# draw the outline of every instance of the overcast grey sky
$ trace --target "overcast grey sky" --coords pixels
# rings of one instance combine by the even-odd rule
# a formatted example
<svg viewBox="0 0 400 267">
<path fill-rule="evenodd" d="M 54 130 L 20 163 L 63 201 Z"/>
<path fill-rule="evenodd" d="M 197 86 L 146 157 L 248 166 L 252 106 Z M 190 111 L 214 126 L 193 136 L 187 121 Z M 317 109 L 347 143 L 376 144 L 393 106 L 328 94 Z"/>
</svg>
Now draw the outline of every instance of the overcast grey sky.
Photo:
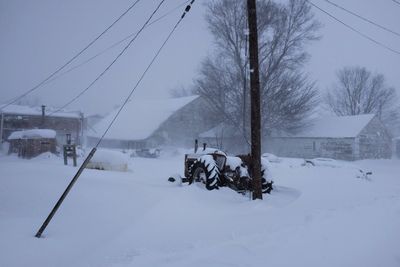
<svg viewBox="0 0 400 267">
<path fill-rule="evenodd" d="M 0 0 L 0 102 L 5 101 L 27 90 L 39 82 L 70 58 L 88 43 L 125 10 L 134 0 L 34 0 Z M 318 83 L 319 88 L 323 90 L 332 85 L 337 70 L 344 66 L 353 65 L 364 66 L 375 72 L 383 73 L 387 78 L 388 83 L 400 90 L 400 55 L 390 52 L 363 38 L 314 9 L 316 16 L 324 26 L 321 30 L 322 39 L 308 47 L 311 57 L 306 69 Z M 182 86 L 189 86 L 195 77 L 201 61 L 212 49 L 212 39 L 208 32 L 204 19 L 204 0 L 197 0 L 192 9 L 181 25 L 135 93 L 136 96 L 167 97 L 171 88 Z M 160 45 L 183 11 L 183 7 L 161 21 L 147 28 L 128 51 L 96 85 L 69 108 L 82 110 L 89 113 L 107 111 L 120 103 L 134 85 Z M 33 95 L 47 105 L 62 105 L 84 88 L 96 77 L 122 48 L 122 44 L 104 54 L 91 62 L 36 91 Z M 138 30 L 158 3 L 158 0 L 146 0 L 141 2 L 103 38 L 72 65 L 76 65 L 117 41 Z M 400 5 L 391 0 L 331 0 L 400 33 Z M 314 2 L 352 26 L 396 50 L 400 50 L 400 37 L 390 34 L 334 8 L 322 0 L 314 0 Z M 167 0 L 156 17 L 181 4 L 184 0 Z"/>
</svg>

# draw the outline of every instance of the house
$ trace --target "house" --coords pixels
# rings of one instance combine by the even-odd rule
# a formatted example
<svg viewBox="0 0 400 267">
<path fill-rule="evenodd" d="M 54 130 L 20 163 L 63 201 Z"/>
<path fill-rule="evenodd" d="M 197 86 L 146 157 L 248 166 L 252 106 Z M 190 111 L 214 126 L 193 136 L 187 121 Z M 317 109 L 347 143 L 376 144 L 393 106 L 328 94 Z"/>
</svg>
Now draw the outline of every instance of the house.
<svg viewBox="0 0 400 267">
<path fill-rule="evenodd" d="M 27 130 L 12 132 L 7 139 L 9 142 L 9 149 L 8 154 L 17 153 L 19 157 L 29 159 L 37 156 L 42 153 L 47 152 L 56 153 L 56 131 L 49 129 L 35 129 L 31 130 Z"/>
<path fill-rule="evenodd" d="M 263 143 L 263 151 L 272 153 L 278 156 L 291 157 L 311 158 L 322 157 L 346 160 L 355 160 L 371 158 L 390 158 L 392 155 L 392 151 L 391 137 L 388 131 L 376 115 L 370 114 L 362 115 L 334 117 L 325 117 L 315 120 L 312 125 L 300 133 L 293 135 L 267 137 Z"/>
<path fill-rule="evenodd" d="M 199 133 L 205 131 L 209 126 L 207 123 L 207 116 L 202 116 L 208 112 L 204 107 L 204 100 L 197 96 L 184 97 L 167 99 L 153 99 L 133 98 L 125 107 L 121 112 L 101 143 L 100 147 L 127 149 L 137 149 L 152 148 L 167 144 L 183 146 L 191 145 L 197 137 Z M 119 110 L 120 109 L 116 109 L 91 128 L 87 136 L 87 146 L 94 146 L 99 140 Z"/>
<path fill-rule="evenodd" d="M 10 105 L 0 110 L 0 138 L 1 142 L 6 141 L 12 132 L 34 129 L 51 129 L 56 131 L 57 144 L 64 144 L 66 141 L 66 134 L 70 134 L 75 143 L 80 144 L 82 136 L 83 113 L 79 112 L 69 112 L 63 111 L 52 114 L 53 109 L 44 106 L 38 107 L 33 107 L 18 105 Z"/>
</svg>

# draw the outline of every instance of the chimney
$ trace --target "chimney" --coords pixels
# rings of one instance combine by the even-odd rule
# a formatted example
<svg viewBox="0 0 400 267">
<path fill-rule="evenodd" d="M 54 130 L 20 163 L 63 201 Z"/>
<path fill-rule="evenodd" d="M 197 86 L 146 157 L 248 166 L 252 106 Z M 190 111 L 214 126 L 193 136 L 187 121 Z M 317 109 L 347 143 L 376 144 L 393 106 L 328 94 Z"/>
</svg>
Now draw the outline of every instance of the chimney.
<svg viewBox="0 0 400 267">
<path fill-rule="evenodd" d="M 45 121 L 45 110 L 46 106 L 44 105 L 41 106 L 42 110 L 42 127 L 44 127 Z"/>
</svg>

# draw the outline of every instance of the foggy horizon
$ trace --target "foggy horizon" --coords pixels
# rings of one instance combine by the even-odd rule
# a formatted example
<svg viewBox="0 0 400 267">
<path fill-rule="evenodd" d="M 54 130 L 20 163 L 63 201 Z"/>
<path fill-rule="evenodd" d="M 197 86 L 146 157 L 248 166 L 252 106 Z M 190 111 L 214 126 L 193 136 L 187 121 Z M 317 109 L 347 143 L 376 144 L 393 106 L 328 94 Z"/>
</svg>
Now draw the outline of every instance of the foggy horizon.
<svg viewBox="0 0 400 267">
<path fill-rule="evenodd" d="M 0 98 L 2 103 L 22 93 L 31 88 L 68 60 L 113 21 L 132 1 L 113 2 L 109 1 L 84 2 L 78 1 L 37 1 L 33 2 L 19 1 L 0 1 L 0 32 L 3 40 L 0 45 L 0 78 L 1 82 Z M 388 85 L 394 87 L 400 93 L 399 56 L 358 35 L 314 8 L 314 13 L 323 26 L 319 31 L 322 38 L 306 47 L 311 57 L 305 69 L 317 83 L 318 88 L 322 93 L 334 83 L 337 71 L 346 66 L 358 66 L 365 67 L 374 73 L 384 74 Z M 196 78 L 201 61 L 213 51 L 212 37 L 208 30 L 204 19 L 205 1 L 197 0 L 137 90 L 132 97 L 148 97 L 165 98 L 170 96 L 170 90 L 181 87 L 190 88 L 192 80 Z M 160 21 L 146 28 L 128 51 L 95 86 L 67 108 L 71 110 L 80 110 L 87 114 L 99 113 L 105 114 L 121 103 L 183 11 L 183 6 Z M 52 106 L 61 106 L 89 84 L 117 54 L 126 42 L 112 49 L 85 65 L 44 86 L 28 97 L 41 103 Z M 92 47 L 70 65 L 72 67 L 78 65 L 104 49 L 138 30 L 159 1 L 147 1 L 139 4 L 110 31 Z M 374 1 L 342 1 L 334 2 L 395 31 L 400 23 L 400 5 L 388 0 L 378 4 Z M 394 49 L 400 50 L 400 37 L 390 34 L 340 10 L 323 1 L 313 1 L 319 6 L 355 28 Z M 155 16 L 156 19 L 185 1 L 171 0 L 166 2 Z"/>
</svg>

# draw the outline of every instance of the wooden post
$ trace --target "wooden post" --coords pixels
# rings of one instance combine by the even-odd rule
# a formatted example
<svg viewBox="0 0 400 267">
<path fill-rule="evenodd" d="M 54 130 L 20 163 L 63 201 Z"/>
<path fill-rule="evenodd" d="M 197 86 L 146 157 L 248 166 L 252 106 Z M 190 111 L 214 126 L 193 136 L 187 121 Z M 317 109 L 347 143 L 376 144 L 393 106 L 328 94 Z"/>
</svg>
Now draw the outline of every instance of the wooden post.
<svg viewBox="0 0 400 267">
<path fill-rule="evenodd" d="M 77 142 L 74 143 L 82 146 L 84 141 L 84 115 L 81 111 L 80 114 L 80 129 L 78 130 L 79 134 L 79 141 Z"/>
<path fill-rule="evenodd" d="M 249 29 L 249 46 L 250 66 L 251 112 L 251 148 L 252 164 L 253 168 L 252 172 L 253 190 L 253 200 L 258 199 L 262 199 L 261 174 L 261 124 L 260 91 L 259 73 L 258 50 L 257 14 L 256 11 L 256 0 L 247 0 L 248 21 Z"/>
<path fill-rule="evenodd" d="M 77 180 L 90 160 L 96 152 L 96 148 L 93 148 L 85 160 L 82 164 L 77 172 L 73 178 L 60 198 L 57 202 L 52 210 L 38 231 L 35 236 L 35 237 L 40 238 L 43 232 L 46 228 L 62 203 Z"/>
<path fill-rule="evenodd" d="M 76 167 L 77 165 L 77 158 L 76 149 L 76 145 L 74 145 L 76 144 L 72 145 L 72 152 L 73 162 L 73 166 Z"/>
<path fill-rule="evenodd" d="M 68 161 L 67 156 L 68 158 L 67 149 L 67 145 L 63 145 L 63 153 L 64 165 L 67 165 L 68 163 Z"/>
<path fill-rule="evenodd" d="M 70 145 L 72 141 L 71 139 L 71 135 L 72 134 L 68 133 L 66 135 L 66 144 L 69 145 Z"/>
</svg>

